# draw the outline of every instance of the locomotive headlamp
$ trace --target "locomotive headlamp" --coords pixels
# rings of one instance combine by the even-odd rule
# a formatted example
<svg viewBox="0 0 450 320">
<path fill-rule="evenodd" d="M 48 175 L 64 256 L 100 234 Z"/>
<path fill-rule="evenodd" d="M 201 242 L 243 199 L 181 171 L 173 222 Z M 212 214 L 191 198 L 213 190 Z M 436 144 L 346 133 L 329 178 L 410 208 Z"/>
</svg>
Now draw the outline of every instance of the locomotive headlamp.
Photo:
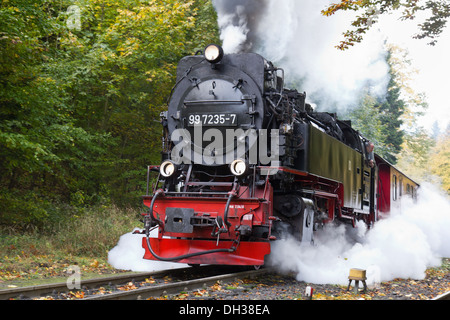
<svg viewBox="0 0 450 320">
<path fill-rule="evenodd" d="M 246 174 L 249 168 L 247 164 L 244 160 L 240 159 L 236 159 L 238 160 L 233 161 L 230 166 L 230 170 L 232 174 L 238 177 L 240 177 Z"/>
<path fill-rule="evenodd" d="M 168 160 L 162 163 L 160 167 L 160 171 L 161 175 L 167 178 L 172 176 L 175 172 L 176 170 L 176 166 L 172 161 Z"/>
<path fill-rule="evenodd" d="M 219 62 L 223 59 L 224 53 L 223 48 L 217 45 L 212 44 L 207 47 L 206 46 L 205 52 L 204 54 L 207 61 L 213 64 L 215 64 Z"/>
</svg>

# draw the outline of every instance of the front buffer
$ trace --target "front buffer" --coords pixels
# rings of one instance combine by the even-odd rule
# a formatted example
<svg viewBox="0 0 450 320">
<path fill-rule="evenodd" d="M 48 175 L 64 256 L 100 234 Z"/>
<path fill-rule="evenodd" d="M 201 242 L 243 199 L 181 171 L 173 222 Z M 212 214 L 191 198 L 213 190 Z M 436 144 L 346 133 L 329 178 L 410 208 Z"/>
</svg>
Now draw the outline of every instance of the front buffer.
<svg viewBox="0 0 450 320">
<path fill-rule="evenodd" d="M 217 265 L 248 265 L 259 266 L 264 265 L 264 257 L 270 253 L 270 242 L 239 242 L 238 244 L 227 241 L 218 242 L 209 240 L 168 239 L 148 238 L 144 237 L 142 245 L 145 250 L 144 259 L 152 260 L 176 262 L 194 265 L 204 264 Z M 149 246 L 148 239 L 153 253 L 149 250 Z M 183 256 L 187 257 L 179 260 Z"/>
<path fill-rule="evenodd" d="M 147 230 L 147 236 L 143 238 L 142 245 L 145 250 L 144 259 L 190 264 L 233 265 L 246 265 L 259 266 L 264 265 L 264 257 L 270 253 L 270 202 L 259 197 L 245 197 L 246 192 L 238 197 L 238 192 L 230 192 L 227 197 L 197 197 L 193 198 L 178 196 L 167 196 L 161 190 L 152 197 L 144 197 L 144 204 L 150 208 L 150 213 L 146 214 L 146 220 L 150 219 L 155 228 L 158 228 L 158 237 L 150 237 Z"/>
</svg>

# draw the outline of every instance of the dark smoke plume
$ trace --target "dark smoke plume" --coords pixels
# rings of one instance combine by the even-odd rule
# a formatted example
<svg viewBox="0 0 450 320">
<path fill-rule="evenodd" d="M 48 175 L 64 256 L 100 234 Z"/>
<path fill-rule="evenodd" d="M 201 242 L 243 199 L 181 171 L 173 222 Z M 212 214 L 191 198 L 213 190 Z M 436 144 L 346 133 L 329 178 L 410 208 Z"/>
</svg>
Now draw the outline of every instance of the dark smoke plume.
<svg viewBox="0 0 450 320">
<path fill-rule="evenodd" d="M 255 49 L 258 45 L 259 41 L 258 32 L 258 27 L 263 20 L 267 6 L 267 0 L 212 0 L 219 17 L 219 25 L 224 43 L 224 50 L 228 53 L 238 53 L 255 51 Z"/>
<path fill-rule="evenodd" d="M 383 48 L 383 38 L 373 33 L 365 35 L 365 41 L 354 48 L 345 52 L 336 49 L 335 45 L 341 40 L 343 30 L 348 26 L 349 16 L 341 15 L 326 17 L 321 14 L 321 10 L 327 7 L 333 0 L 213 0 L 218 16 L 220 35 L 225 53 L 234 53 L 253 52 L 261 55 L 286 71 L 285 85 L 308 93 L 308 101 L 320 110 L 345 112 L 357 104 L 369 84 L 370 91 L 381 96 L 385 94 L 389 76 Z"/>
</svg>

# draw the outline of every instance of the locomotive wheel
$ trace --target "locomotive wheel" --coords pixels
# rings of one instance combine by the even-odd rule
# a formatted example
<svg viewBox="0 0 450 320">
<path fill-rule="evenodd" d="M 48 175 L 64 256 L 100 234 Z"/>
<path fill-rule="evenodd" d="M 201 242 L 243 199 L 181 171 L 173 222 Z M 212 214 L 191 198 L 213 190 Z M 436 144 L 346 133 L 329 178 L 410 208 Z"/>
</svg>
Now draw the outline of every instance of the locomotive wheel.
<svg viewBox="0 0 450 320">
<path fill-rule="evenodd" d="M 274 228 L 273 233 L 279 236 L 283 237 L 283 234 L 289 234 L 299 241 L 306 243 L 313 243 L 314 221 L 314 215 L 315 213 L 312 201 L 301 197 L 297 195 L 282 195 L 275 198 L 274 208 L 277 213 L 281 221 L 274 223 Z"/>
</svg>

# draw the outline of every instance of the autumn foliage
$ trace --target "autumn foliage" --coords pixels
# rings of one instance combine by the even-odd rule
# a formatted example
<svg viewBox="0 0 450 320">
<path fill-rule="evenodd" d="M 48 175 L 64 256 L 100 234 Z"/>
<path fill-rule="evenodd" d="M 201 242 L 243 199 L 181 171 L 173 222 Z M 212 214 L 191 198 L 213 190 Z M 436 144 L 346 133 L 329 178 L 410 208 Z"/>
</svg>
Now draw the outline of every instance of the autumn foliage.
<svg viewBox="0 0 450 320">
<path fill-rule="evenodd" d="M 0 187 L 0 225 L 12 225 L 16 227 L 39 226 L 52 222 L 58 223 L 68 212 L 60 212 L 63 206 L 83 207 L 95 204 L 114 204 L 124 205 L 138 202 L 145 189 L 146 166 L 159 161 L 160 135 L 159 115 L 174 84 L 176 65 L 181 57 L 192 54 L 218 39 L 215 12 L 209 0 L 181 0 L 88 0 L 84 1 L 48 0 L 40 3 L 30 0 L 8 0 L 0 3 Z"/>
<path fill-rule="evenodd" d="M 327 8 L 321 11 L 324 16 L 330 16 L 342 11 L 351 10 L 361 12 L 351 24 L 352 29 L 343 32 L 344 39 L 336 47 L 341 50 L 345 50 L 354 45 L 362 41 L 365 33 L 377 22 L 380 15 L 387 14 L 391 12 L 399 12 L 401 20 L 415 20 L 417 13 L 422 11 L 429 12 L 429 17 L 423 22 L 418 24 L 419 33 L 415 34 L 413 38 L 422 39 L 428 39 L 430 45 L 435 45 L 440 35 L 444 29 L 450 17 L 450 3 L 446 0 L 429 0 L 425 1 L 413 0 L 399 1 L 401 0 L 359 0 L 355 1 L 349 0 L 342 0 L 336 4 L 332 4 Z"/>
</svg>

